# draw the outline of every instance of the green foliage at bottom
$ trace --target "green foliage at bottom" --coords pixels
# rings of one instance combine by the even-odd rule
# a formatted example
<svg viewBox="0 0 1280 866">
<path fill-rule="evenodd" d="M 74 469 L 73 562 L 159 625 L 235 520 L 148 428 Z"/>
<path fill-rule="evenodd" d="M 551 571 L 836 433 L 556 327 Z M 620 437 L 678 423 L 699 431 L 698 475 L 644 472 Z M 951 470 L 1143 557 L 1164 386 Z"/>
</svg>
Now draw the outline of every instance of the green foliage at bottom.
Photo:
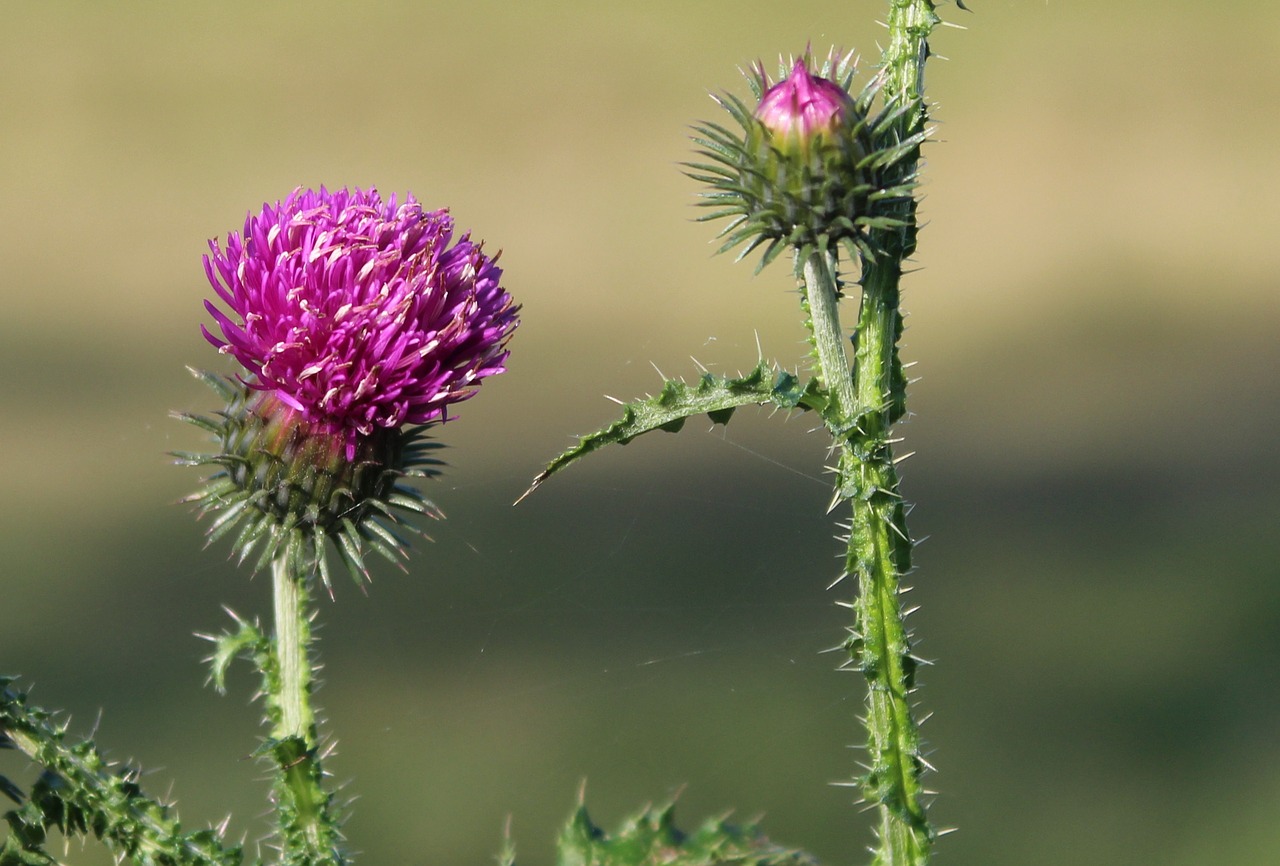
<svg viewBox="0 0 1280 866">
<path fill-rule="evenodd" d="M 625 822 L 617 834 L 608 834 L 592 822 L 584 804 L 580 804 L 559 837 L 557 866 L 718 866 L 723 863 L 738 866 L 817 866 L 817 860 L 805 852 L 773 843 L 753 824 L 736 825 L 722 818 L 708 820 L 694 832 L 686 833 L 676 828 L 673 802 L 660 807 L 648 807 Z M 504 866 L 510 866 L 512 860 L 508 855 Z"/>
<path fill-rule="evenodd" d="M 48 713 L 28 703 L 26 694 L 14 687 L 12 678 L 0 677 L 0 746 L 19 749 L 45 769 L 25 797 L 15 784 L 0 778 L 0 788 L 20 805 L 2 816 L 10 831 L 0 847 L 0 866 L 52 866 L 58 861 L 44 850 L 48 834 L 55 831 L 67 837 L 92 836 L 105 843 L 117 860 L 152 866 L 239 866 L 243 860 L 240 847 L 225 843 L 220 830 L 212 829 L 185 832 L 169 806 L 147 796 L 138 785 L 139 770 L 112 764 L 104 758 L 91 739 L 68 743 L 65 725 L 54 723 Z"/>
</svg>

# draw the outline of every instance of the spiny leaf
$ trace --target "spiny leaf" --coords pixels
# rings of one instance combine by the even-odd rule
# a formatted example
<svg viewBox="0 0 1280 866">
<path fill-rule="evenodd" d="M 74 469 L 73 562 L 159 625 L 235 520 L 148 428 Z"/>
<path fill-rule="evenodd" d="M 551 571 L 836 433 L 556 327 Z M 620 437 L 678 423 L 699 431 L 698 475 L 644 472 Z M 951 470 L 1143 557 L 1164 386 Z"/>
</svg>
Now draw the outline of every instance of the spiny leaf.
<svg viewBox="0 0 1280 866">
<path fill-rule="evenodd" d="M 11 831 L 0 848 L 0 866 L 49 866 L 57 862 L 42 849 L 49 832 L 56 829 L 67 838 L 92 834 L 103 842 L 118 861 L 174 866 L 238 866 L 242 861 L 241 848 L 224 844 L 219 833 L 210 831 L 185 832 L 168 806 L 145 795 L 137 782 L 141 772 L 134 768 L 120 768 L 105 760 L 91 739 L 68 744 L 64 725 L 51 723 L 49 713 L 27 703 L 27 695 L 14 687 L 8 678 L 0 678 L 0 727 L 14 745 L 44 769 L 21 806 L 3 815 Z"/>
<path fill-rule="evenodd" d="M 584 805 L 580 803 L 558 840 L 557 866 L 721 866 L 817 866 L 814 858 L 802 850 L 789 848 L 773 843 L 753 824 L 735 825 L 720 819 L 709 820 L 694 832 L 685 832 L 676 827 L 673 802 L 657 807 L 647 807 L 626 821 L 617 833 L 608 834 L 592 822 Z"/>
<path fill-rule="evenodd" d="M 255 655 L 270 652 L 270 643 L 257 626 L 246 621 L 236 618 L 240 629 L 233 633 L 224 633 L 212 639 L 215 645 L 214 653 L 208 660 L 211 666 L 211 680 L 218 694 L 226 694 L 226 673 L 233 660 L 238 657 Z"/>
<path fill-rule="evenodd" d="M 622 417 L 598 432 L 581 437 L 576 445 L 552 460 L 516 503 L 523 499 L 549 477 L 586 455 L 610 444 L 625 445 L 641 434 L 657 430 L 678 431 L 688 417 L 706 413 L 714 423 L 726 423 L 735 408 L 747 405 L 773 405 L 783 409 L 822 409 L 828 401 L 814 381 L 801 386 L 796 376 L 762 361 L 744 376 L 729 378 L 705 372 L 694 386 L 682 380 L 667 380 L 658 395 L 625 404 Z"/>
</svg>

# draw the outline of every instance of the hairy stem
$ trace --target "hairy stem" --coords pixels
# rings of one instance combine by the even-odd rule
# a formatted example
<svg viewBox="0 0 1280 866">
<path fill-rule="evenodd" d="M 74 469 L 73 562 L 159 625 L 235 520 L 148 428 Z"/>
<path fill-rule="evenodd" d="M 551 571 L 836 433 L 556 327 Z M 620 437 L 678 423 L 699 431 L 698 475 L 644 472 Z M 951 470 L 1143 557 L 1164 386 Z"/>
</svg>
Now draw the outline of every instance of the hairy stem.
<svg viewBox="0 0 1280 866">
<path fill-rule="evenodd" d="M 852 377 L 844 359 L 844 336 L 836 309 L 837 296 L 831 255 L 817 251 L 805 264 L 805 288 L 822 376 L 838 406 L 831 422 L 839 453 L 836 500 L 850 502 L 851 520 L 844 574 L 856 576 L 859 596 L 850 605 L 857 617 L 846 645 L 849 655 L 847 665 L 863 671 L 867 684 L 867 773 L 861 781 L 864 797 L 879 808 L 878 848 L 875 863 L 887 866 L 919 866 L 927 862 L 932 837 L 921 800 L 919 740 L 909 696 L 914 687 L 915 660 L 911 655 L 899 597 L 900 576 L 910 567 L 910 547 L 888 432 L 901 397 L 893 392 L 902 386 L 894 374 L 898 315 L 897 270 L 886 263 L 866 271 Z"/>
<path fill-rule="evenodd" d="M 275 739 L 298 737 L 310 748 L 315 748 L 314 717 L 310 706 L 311 670 L 307 649 L 310 638 L 309 620 L 306 611 L 306 592 L 303 580 L 293 573 L 288 557 L 280 556 L 274 561 L 272 567 L 276 654 L 279 670 L 279 691 L 277 697 L 280 711 L 272 735 Z"/>
<path fill-rule="evenodd" d="M 833 384 L 837 372 L 819 350 L 822 377 L 839 403 L 834 426 L 839 453 L 836 501 L 849 501 L 851 509 L 845 576 L 856 576 L 859 594 L 851 605 L 856 619 L 846 643 L 849 667 L 863 671 L 867 686 L 867 773 L 860 779 L 864 797 L 877 808 L 879 818 L 874 866 L 923 866 L 928 862 L 934 835 L 924 810 L 919 732 L 911 704 L 917 660 L 912 656 L 900 598 L 902 576 L 910 570 L 911 546 L 890 438 L 891 425 L 905 413 L 905 380 L 896 348 L 901 332 L 899 284 L 904 260 L 914 252 L 917 232 L 914 196 L 901 204 L 900 227 L 872 230 L 868 245 L 877 255 L 862 260 L 862 295 L 849 400 L 844 387 Z M 915 106 L 899 118 L 896 139 L 904 141 L 924 131 L 928 116 L 923 98 L 924 65 L 929 55 L 928 35 L 939 21 L 932 0 L 890 0 L 889 40 L 882 59 L 886 80 L 884 97 L 889 104 Z M 832 341 L 844 346 L 838 317 L 826 322 L 816 314 L 818 293 L 835 293 L 835 281 L 816 279 L 806 266 L 805 276 L 816 346 Z M 919 153 L 901 163 L 896 183 L 915 177 Z"/>
<path fill-rule="evenodd" d="M 890 0 L 890 9 L 887 23 L 890 36 L 882 56 L 886 77 L 885 91 L 889 99 L 916 99 L 924 93 L 924 70 L 930 51 L 927 40 L 932 30 L 941 20 L 936 13 L 934 0 Z M 923 127 L 924 111 L 923 103 L 919 112 L 906 118 L 906 125 Z"/>
<path fill-rule="evenodd" d="M 816 250 L 809 253 L 803 263 L 804 297 L 810 319 L 812 336 L 818 360 L 818 378 L 834 399 L 838 408 L 838 415 L 847 421 L 851 419 L 856 400 L 854 385 L 845 349 L 846 341 L 839 322 L 838 303 L 840 298 L 835 256 L 827 251 Z"/>
<path fill-rule="evenodd" d="M 332 813 L 332 795 L 326 790 L 317 745 L 316 726 L 310 700 L 312 688 L 311 637 L 306 575 L 297 558 L 281 553 L 272 563 L 275 623 L 274 672 L 267 672 L 268 704 L 272 730 L 270 745 L 277 769 L 274 787 L 282 861 L 289 866 L 308 866 L 345 863 L 339 844 L 338 822 Z"/>
<path fill-rule="evenodd" d="M 889 434 L 891 424 L 905 397 L 896 353 L 900 322 L 898 286 L 900 268 L 886 260 L 866 268 L 855 358 L 858 400 L 856 432 L 845 445 L 841 472 L 855 471 L 857 481 L 845 488 L 855 490 L 846 571 L 857 575 L 856 631 L 849 643 L 850 663 L 861 667 L 868 684 L 868 772 L 864 780 L 865 796 L 879 804 L 880 818 L 878 863 L 915 866 L 927 862 L 932 838 L 922 801 L 920 742 L 910 700 L 917 662 L 911 654 L 900 596 L 900 579 L 910 568 L 911 547 Z"/>
</svg>

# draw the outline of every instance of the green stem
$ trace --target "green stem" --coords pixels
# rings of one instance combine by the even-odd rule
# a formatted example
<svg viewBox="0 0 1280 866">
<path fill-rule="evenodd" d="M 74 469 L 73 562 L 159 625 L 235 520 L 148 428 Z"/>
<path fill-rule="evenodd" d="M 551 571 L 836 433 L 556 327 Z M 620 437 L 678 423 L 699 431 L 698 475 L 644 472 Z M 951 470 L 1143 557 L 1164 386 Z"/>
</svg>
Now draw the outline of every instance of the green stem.
<svg viewBox="0 0 1280 866">
<path fill-rule="evenodd" d="M 910 703 L 916 661 L 911 655 L 899 597 L 901 575 L 910 568 L 910 546 L 888 432 L 902 398 L 900 376 L 896 374 L 896 342 L 899 331 L 898 280 L 901 269 L 882 258 L 878 266 L 866 266 L 852 377 L 845 360 L 843 332 L 836 307 L 838 297 L 832 255 L 815 251 L 804 264 L 805 288 L 821 376 L 837 406 L 830 420 L 839 451 L 837 500 L 851 502 L 851 520 L 845 574 L 857 576 L 859 594 L 851 606 L 857 618 L 847 645 L 850 666 L 863 670 L 868 688 L 866 723 L 868 774 L 861 780 L 865 798 L 879 809 L 877 864 L 884 866 L 921 866 L 927 862 L 933 835 L 923 809 L 918 731 Z"/>
<path fill-rule="evenodd" d="M 838 408 L 838 415 L 847 421 L 851 419 L 856 400 L 853 381 L 845 350 L 846 339 L 839 323 L 838 305 L 840 294 L 836 273 L 836 259 L 831 253 L 815 250 L 803 261 L 803 274 L 806 306 L 810 319 L 812 336 L 818 360 L 818 378 L 831 394 Z"/>
<path fill-rule="evenodd" d="M 847 404 L 841 396 L 837 432 L 839 451 L 837 499 L 852 503 L 845 575 L 856 575 L 859 593 L 852 605 L 856 621 L 846 644 L 849 666 L 862 671 L 867 683 L 867 772 L 861 781 L 865 798 L 877 807 L 879 818 L 874 866 L 925 866 L 935 836 L 925 815 L 921 775 L 926 764 L 921 756 L 918 728 L 911 706 L 917 660 L 912 656 L 900 598 L 902 576 L 910 570 L 911 547 L 889 434 L 891 426 L 905 412 L 905 379 L 896 349 L 901 330 L 899 286 L 903 261 L 914 252 L 916 239 L 915 197 L 902 205 L 901 228 L 872 231 L 869 243 L 877 258 L 862 260 L 862 297 L 853 372 L 854 400 Z M 927 38 L 938 21 L 932 0 L 890 0 L 889 39 L 883 57 L 886 102 L 917 105 L 898 121 L 897 138 L 901 142 L 924 131 L 928 115 L 923 97 L 924 68 L 930 52 Z M 900 164 L 898 181 L 914 176 L 918 160 L 918 153 Z M 836 320 L 828 339 L 843 339 Z M 809 283 L 809 294 L 825 289 L 822 283 Z M 814 315 L 815 340 L 820 347 L 819 319 Z"/>
<path fill-rule="evenodd" d="M 311 670 L 307 649 L 310 638 L 309 620 L 306 611 L 306 593 L 303 580 L 294 574 L 288 556 L 279 556 L 272 564 L 276 656 L 279 667 L 279 691 L 277 696 L 280 712 L 272 734 L 279 741 L 293 736 L 301 739 L 310 750 L 315 744 L 314 718 L 310 705 Z"/>
<path fill-rule="evenodd" d="M 906 400 L 896 344 L 900 333 L 899 288 L 900 269 L 897 263 L 886 260 L 866 268 L 855 365 L 858 384 L 858 431 L 844 450 L 860 464 L 859 495 L 855 497 L 846 569 L 858 574 L 857 624 L 863 647 L 851 646 L 851 661 L 861 666 L 868 682 L 868 749 L 870 769 L 865 788 L 881 807 L 880 849 L 877 862 L 894 865 L 927 863 L 932 837 L 922 802 L 920 740 L 910 701 L 917 662 L 911 653 L 900 597 L 900 577 L 910 570 L 911 548 L 889 434 L 896 408 Z"/>
<path fill-rule="evenodd" d="M 269 716 L 273 726 L 270 745 L 278 769 L 274 786 L 282 861 L 289 866 L 312 866 L 344 863 L 337 821 L 332 812 L 332 795 L 325 789 L 324 774 L 318 753 L 316 725 L 310 702 L 312 684 L 310 651 L 311 635 L 305 570 L 298 565 L 298 558 L 282 553 L 272 563 L 274 611 L 275 615 L 274 676 L 267 676 Z"/>
<path fill-rule="evenodd" d="M 925 64 L 931 53 L 927 41 L 933 27 L 941 22 L 936 12 L 934 0 L 890 0 L 890 10 L 887 21 L 890 37 L 882 55 L 882 62 L 886 76 L 885 92 L 888 99 L 915 99 L 923 96 Z M 919 112 L 904 119 L 907 126 L 923 128 L 925 111 L 922 103 Z"/>
</svg>

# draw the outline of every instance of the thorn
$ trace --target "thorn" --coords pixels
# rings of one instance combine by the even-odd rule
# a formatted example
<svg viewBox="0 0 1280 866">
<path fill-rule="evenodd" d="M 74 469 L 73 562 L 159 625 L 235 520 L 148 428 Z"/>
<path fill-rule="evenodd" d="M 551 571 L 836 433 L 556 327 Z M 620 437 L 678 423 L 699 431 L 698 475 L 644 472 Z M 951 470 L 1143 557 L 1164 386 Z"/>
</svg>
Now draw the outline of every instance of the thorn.
<svg viewBox="0 0 1280 866">
<path fill-rule="evenodd" d="M 849 576 L 849 572 L 845 571 L 840 574 L 835 580 L 826 587 L 826 590 L 830 590 L 845 580 Z"/>
<path fill-rule="evenodd" d="M 607 394 L 604 394 L 605 399 L 609 400 L 619 405 L 625 406 L 626 405 L 625 401 Z"/>
<path fill-rule="evenodd" d="M 538 487 L 547 476 L 543 473 L 536 477 L 530 487 L 515 500 L 512 504 L 513 507 L 518 505 Z"/>
<path fill-rule="evenodd" d="M 658 373 L 659 377 L 665 381 L 667 378 L 663 372 L 658 367 L 654 361 L 649 361 L 654 370 Z"/>
</svg>

